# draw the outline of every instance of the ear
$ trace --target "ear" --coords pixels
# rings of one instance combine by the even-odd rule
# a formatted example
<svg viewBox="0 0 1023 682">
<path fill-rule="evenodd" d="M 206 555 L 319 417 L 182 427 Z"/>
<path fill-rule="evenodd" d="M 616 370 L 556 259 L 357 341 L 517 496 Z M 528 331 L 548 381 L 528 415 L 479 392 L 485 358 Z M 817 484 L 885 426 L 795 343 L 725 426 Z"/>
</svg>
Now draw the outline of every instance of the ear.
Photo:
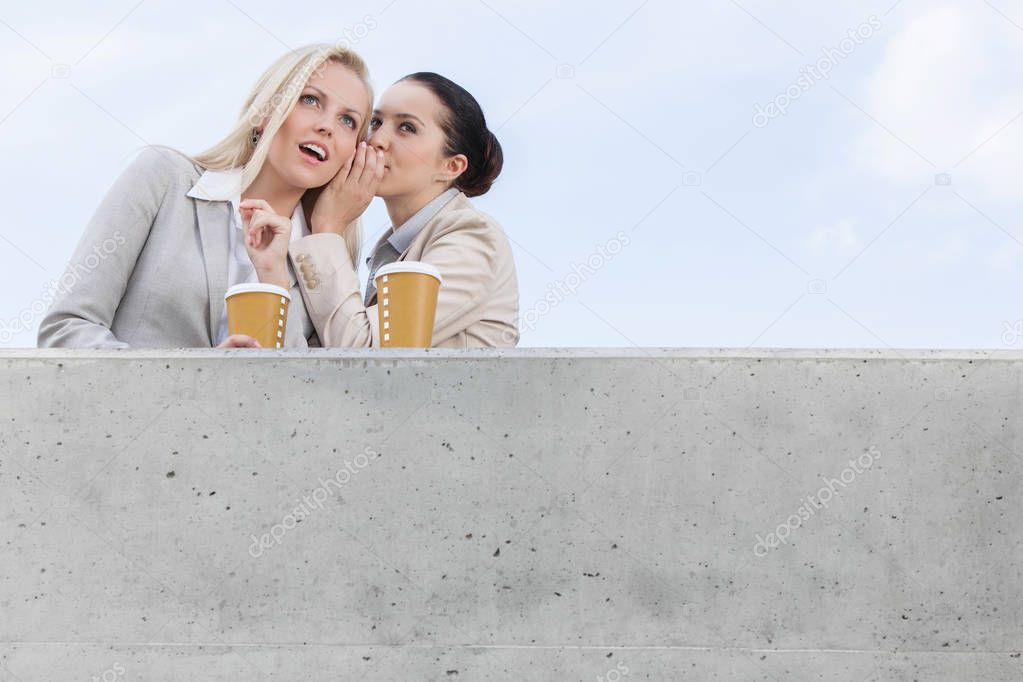
<svg viewBox="0 0 1023 682">
<path fill-rule="evenodd" d="M 457 154 L 445 160 L 443 164 L 443 172 L 440 177 L 447 182 L 453 182 L 463 173 L 468 169 L 468 162 L 467 157 L 463 154 Z"/>
</svg>

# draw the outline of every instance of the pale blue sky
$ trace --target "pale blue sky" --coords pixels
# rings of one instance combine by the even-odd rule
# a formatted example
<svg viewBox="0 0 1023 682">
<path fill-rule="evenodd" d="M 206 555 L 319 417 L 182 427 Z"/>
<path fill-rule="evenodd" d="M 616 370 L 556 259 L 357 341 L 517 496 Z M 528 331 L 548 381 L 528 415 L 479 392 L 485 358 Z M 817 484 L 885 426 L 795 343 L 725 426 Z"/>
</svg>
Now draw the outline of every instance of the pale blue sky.
<svg viewBox="0 0 1023 682">
<path fill-rule="evenodd" d="M 887 0 L 879 2 L 637 1 L 623 3 L 387 0 L 336 2 L 105 0 L 92 3 L 3 4 L 0 8 L 0 53 L 5 87 L 0 90 L 0 157 L 4 166 L 3 203 L 8 214 L 0 229 L 0 329 L 18 330 L 3 346 L 34 346 L 39 316 L 30 311 L 61 271 L 102 195 L 139 147 L 154 142 L 198 153 L 227 132 L 257 74 L 289 47 L 350 37 L 369 64 L 378 92 L 405 73 L 431 69 L 458 81 L 477 96 L 506 151 L 505 173 L 479 206 L 500 220 L 514 244 L 524 319 L 523 346 L 631 346 L 1008 348 L 1023 346 L 1023 234 L 1019 182 L 1023 168 L 1023 0 Z M 754 114 L 793 85 L 786 114 L 754 123 Z M 379 200 L 366 214 L 367 242 L 388 226 Z M 830 53 L 830 78 L 801 77 L 801 70 L 823 58 Z M 580 278 L 574 269 L 593 255 L 600 267 Z M 561 282 L 555 305 L 538 303 Z"/>
</svg>

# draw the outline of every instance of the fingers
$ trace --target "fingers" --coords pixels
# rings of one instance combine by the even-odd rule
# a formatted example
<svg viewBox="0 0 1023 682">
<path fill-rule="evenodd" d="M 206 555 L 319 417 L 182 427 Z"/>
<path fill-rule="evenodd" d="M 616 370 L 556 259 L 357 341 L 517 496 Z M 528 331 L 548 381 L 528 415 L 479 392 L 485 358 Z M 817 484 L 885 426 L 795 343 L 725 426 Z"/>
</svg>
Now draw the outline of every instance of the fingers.
<svg viewBox="0 0 1023 682">
<path fill-rule="evenodd" d="M 265 232 L 268 225 L 268 218 L 265 212 L 254 211 L 250 218 L 245 226 L 246 241 L 246 245 L 250 247 L 255 248 L 266 243 L 266 237 Z"/>
<path fill-rule="evenodd" d="M 382 150 L 377 150 L 377 160 L 376 171 L 374 179 L 377 184 L 381 181 L 385 173 L 384 155 Z M 374 189 L 375 191 L 375 184 Z"/>
<path fill-rule="evenodd" d="M 254 225 L 247 228 L 246 241 L 246 245 L 252 249 L 262 250 L 272 243 L 274 236 L 274 231 L 272 227 L 264 225 Z"/>
<path fill-rule="evenodd" d="M 356 155 L 353 155 L 339 170 L 337 174 L 333 177 L 328 185 L 329 190 L 330 189 L 338 190 L 347 180 L 349 178 L 356 159 Z"/>
<path fill-rule="evenodd" d="M 261 249 L 266 247 L 272 240 L 272 233 L 268 240 L 264 226 L 250 226 L 246 232 L 246 246 L 252 249 Z"/>
<path fill-rule="evenodd" d="M 240 334 L 235 334 L 227 337 L 217 348 L 261 348 L 261 346 L 257 340 L 251 336 Z"/>
<path fill-rule="evenodd" d="M 373 149 L 367 149 L 367 157 L 362 176 L 360 178 L 360 184 L 364 185 L 364 186 L 371 182 L 373 177 L 376 175 L 380 159 L 380 154 L 379 150 Z"/>
<path fill-rule="evenodd" d="M 356 153 L 359 158 L 359 175 L 354 174 L 356 169 L 352 168 L 352 179 L 357 182 L 361 183 L 366 176 L 370 165 L 376 162 L 376 154 L 373 148 L 364 142 L 359 142 L 359 149 Z"/>
<path fill-rule="evenodd" d="M 239 207 L 240 210 L 244 210 L 248 209 L 250 213 L 252 208 L 266 211 L 273 213 L 273 209 L 267 201 L 260 199 L 245 199 L 240 202 Z"/>
<path fill-rule="evenodd" d="M 254 216 L 260 211 L 264 212 L 273 213 L 273 210 L 269 203 L 261 199 L 247 199 L 239 202 L 239 210 L 246 236 L 246 245 L 254 246 L 256 242 L 249 237 L 254 233 L 250 228 Z"/>
<path fill-rule="evenodd" d="M 366 206 L 376 194 L 377 189 L 385 174 L 384 156 L 382 150 L 370 150 L 370 157 L 367 161 L 366 168 L 359 184 L 362 191 Z"/>
<path fill-rule="evenodd" d="M 362 149 L 362 143 L 356 146 L 355 151 L 349 163 L 349 169 L 348 173 L 344 174 L 344 183 L 339 183 L 339 189 L 341 184 L 356 181 L 361 174 L 363 165 L 365 161 L 364 156 L 361 155 Z"/>
<path fill-rule="evenodd" d="M 261 211 L 276 215 L 276 213 L 271 205 L 267 201 L 260 199 L 246 199 L 239 202 L 239 212 L 244 222 L 248 221 L 257 211 Z"/>
<path fill-rule="evenodd" d="M 255 247 L 261 244 L 266 245 L 276 236 L 286 234 L 290 236 L 291 224 L 289 220 L 274 213 L 258 209 L 254 209 L 245 227 L 247 245 Z"/>
</svg>

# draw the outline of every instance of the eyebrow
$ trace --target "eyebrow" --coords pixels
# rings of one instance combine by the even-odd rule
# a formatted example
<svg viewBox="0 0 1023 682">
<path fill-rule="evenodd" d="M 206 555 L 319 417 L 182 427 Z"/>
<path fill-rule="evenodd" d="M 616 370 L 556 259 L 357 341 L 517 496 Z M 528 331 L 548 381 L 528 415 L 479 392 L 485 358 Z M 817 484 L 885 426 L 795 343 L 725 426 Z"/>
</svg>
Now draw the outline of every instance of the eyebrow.
<svg viewBox="0 0 1023 682">
<path fill-rule="evenodd" d="M 315 86 L 307 84 L 306 88 L 313 90 L 320 95 L 323 99 L 328 100 L 330 99 L 329 95 L 319 88 Z M 346 113 L 354 115 L 361 120 L 361 113 L 357 110 L 346 106 L 343 110 Z"/>
<path fill-rule="evenodd" d="M 398 113 L 394 115 L 397 118 L 407 118 L 412 119 L 425 126 L 424 122 L 413 114 L 405 113 Z M 382 113 L 378 108 L 373 110 L 374 115 L 378 115 Z"/>
</svg>

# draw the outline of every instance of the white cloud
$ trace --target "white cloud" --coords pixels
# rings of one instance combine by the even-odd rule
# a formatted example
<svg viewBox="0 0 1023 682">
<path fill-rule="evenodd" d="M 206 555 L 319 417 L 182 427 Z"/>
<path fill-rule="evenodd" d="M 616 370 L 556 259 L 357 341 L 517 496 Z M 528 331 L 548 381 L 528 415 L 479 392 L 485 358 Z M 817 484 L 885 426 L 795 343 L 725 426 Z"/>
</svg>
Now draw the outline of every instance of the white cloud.
<svg viewBox="0 0 1023 682">
<path fill-rule="evenodd" d="M 862 242 L 860 236 L 852 222 L 847 220 L 843 220 L 832 226 L 820 226 L 814 229 L 809 238 L 809 249 L 815 255 L 851 255 L 860 251 Z"/>
<path fill-rule="evenodd" d="M 867 82 L 867 98 L 863 106 L 900 139 L 867 121 L 858 149 L 859 160 L 889 181 L 916 185 L 935 173 L 950 171 L 955 184 L 979 184 L 985 194 L 1001 197 L 1016 196 L 1023 165 L 1023 157 L 1019 152 L 1023 138 L 1023 117 L 969 157 L 957 168 L 952 168 L 1023 110 L 1023 98 L 1011 73 L 1006 73 L 1004 60 L 1018 57 L 1022 34 L 984 6 L 946 4 L 931 8 L 911 20 L 888 43 L 884 56 Z M 908 147 L 936 165 L 934 169 Z"/>
<path fill-rule="evenodd" d="M 961 260 L 964 253 L 969 245 L 960 237 L 956 236 L 952 236 L 940 241 L 936 241 L 924 252 L 924 259 L 929 265 L 938 267 L 950 265 Z"/>
<path fill-rule="evenodd" d="M 1023 245 L 1013 240 L 1005 239 L 991 254 L 989 260 L 989 267 L 994 271 L 998 273 L 1014 273 L 1018 274 L 1023 265 Z"/>
</svg>

